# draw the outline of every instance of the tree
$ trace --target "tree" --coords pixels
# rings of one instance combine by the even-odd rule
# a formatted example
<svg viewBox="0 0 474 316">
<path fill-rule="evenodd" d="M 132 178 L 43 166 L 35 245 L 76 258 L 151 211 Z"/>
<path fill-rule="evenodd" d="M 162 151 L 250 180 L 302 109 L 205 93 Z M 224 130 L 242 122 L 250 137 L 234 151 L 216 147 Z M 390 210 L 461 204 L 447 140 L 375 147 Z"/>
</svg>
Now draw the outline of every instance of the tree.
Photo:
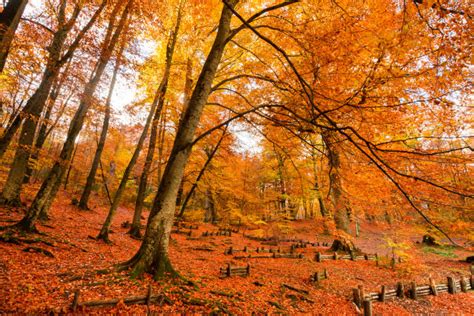
<svg viewBox="0 0 474 316">
<path fill-rule="evenodd" d="M 125 30 L 120 48 L 117 54 L 115 65 L 112 76 L 111 80 L 108 94 L 105 105 L 105 110 L 103 123 L 101 132 L 92 164 L 82 193 L 79 202 L 79 208 L 85 210 L 89 209 L 88 204 L 89 198 L 94 184 L 97 171 L 100 163 L 103 150 L 106 142 L 110 119 L 111 113 L 111 101 L 114 90 L 116 83 L 117 77 L 122 61 L 124 51 L 127 40 L 127 31 Z"/>
<path fill-rule="evenodd" d="M 83 29 L 79 33 L 64 55 L 61 54 L 68 34 L 75 24 L 82 9 L 78 4 L 74 7 L 74 10 L 70 19 L 66 21 L 66 15 L 67 1 L 62 1 L 60 6 L 58 18 L 58 30 L 54 33 L 51 45 L 49 49 L 50 53 L 40 85 L 33 95 L 26 104 L 22 114 L 19 114 L 4 134 L 0 143 L 2 147 L 2 154 L 9 143 L 20 123 L 23 115 L 28 115 L 26 120 L 22 127 L 19 142 L 19 146 L 15 153 L 14 159 L 10 169 L 6 184 L 4 186 L 1 199 L 3 203 L 13 205 L 21 205 L 20 194 L 28 163 L 39 117 L 44 108 L 53 83 L 56 81 L 61 67 L 70 59 L 77 48 L 81 40 L 97 19 L 105 6 L 106 1 L 103 2 Z"/>
<path fill-rule="evenodd" d="M 156 278 L 163 277 L 165 273 L 175 273 L 168 256 L 169 237 L 174 218 L 177 193 L 187 161 L 191 152 L 191 143 L 204 106 L 211 91 L 212 82 L 225 49 L 230 31 L 230 24 L 232 13 L 226 4 L 222 10 L 216 37 L 200 74 L 183 118 L 179 126 L 172 150 L 150 213 L 144 238 L 139 250 L 124 266 L 132 268 L 132 275 L 136 276 L 146 273 L 151 273 Z M 237 4 L 238 0 L 233 0 L 228 3 L 232 8 Z"/>
<path fill-rule="evenodd" d="M 78 108 L 70 124 L 66 140 L 62 148 L 58 161 L 53 166 L 44 182 L 42 184 L 31 205 L 28 209 L 24 217 L 14 227 L 29 232 L 36 231 L 35 224 L 41 213 L 46 214 L 57 193 L 62 180 L 67 170 L 67 167 L 73 153 L 76 139 L 82 128 L 84 120 L 91 103 L 94 92 L 100 80 L 130 13 L 133 0 L 130 0 L 126 3 L 117 26 L 114 28 L 115 20 L 115 14 L 111 16 L 99 58 L 96 65 L 94 73 L 86 85 Z M 121 7 L 119 2 L 115 7 Z"/>
<path fill-rule="evenodd" d="M 158 124 L 163 110 L 170 74 L 175 47 L 181 22 L 182 8 L 180 3 L 178 11 L 174 30 L 170 34 L 166 48 L 166 56 L 165 67 L 162 79 L 157 92 L 158 104 L 155 110 L 149 140 L 149 144 L 145 160 L 145 163 L 140 177 L 134 213 L 132 223 L 129 234 L 137 238 L 141 238 L 140 227 L 140 222 L 142 211 L 144 204 L 145 195 L 148 183 L 148 179 L 153 159 L 158 133 Z"/>
<path fill-rule="evenodd" d="M 3 10 L 0 14 L 0 73 L 3 72 L 4 67 L 6 62 L 10 47 L 12 41 L 24 10 L 29 0 L 9 0 Z"/>
</svg>

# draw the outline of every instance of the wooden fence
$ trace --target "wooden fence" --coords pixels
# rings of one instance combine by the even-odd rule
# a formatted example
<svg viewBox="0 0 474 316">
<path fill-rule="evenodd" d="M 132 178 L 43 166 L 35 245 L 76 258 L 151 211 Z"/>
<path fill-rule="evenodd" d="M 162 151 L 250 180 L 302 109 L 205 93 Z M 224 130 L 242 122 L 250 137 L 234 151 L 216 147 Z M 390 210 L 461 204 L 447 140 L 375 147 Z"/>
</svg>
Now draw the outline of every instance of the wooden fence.
<svg viewBox="0 0 474 316">
<path fill-rule="evenodd" d="M 471 275 L 470 279 L 462 277 L 456 281 L 453 277 L 447 277 L 447 283 L 437 283 L 430 277 L 428 285 L 422 285 L 418 286 L 415 282 L 412 282 L 407 286 L 400 282 L 393 288 L 389 289 L 384 285 L 381 286 L 380 292 L 370 293 L 365 293 L 363 286 L 353 289 L 353 299 L 355 304 L 360 308 L 364 308 L 364 315 L 371 315 L 372 312 L 371 301 L 378 301 L 383 302 L 390 299 L 394 299 L 396 297 L 402 298 L 407 297 L 414 299 L 416 299 L 421 296 L 436 295 L 447 292 L 453 294 L 461 292 L 466 292 L 474 289 L 474 276 Z"/>
<path fill-rule="evenodd" d="M 229 238 L 232 234 L 232 232 L 227 230 L 223 230 L 221 231 L 211 232 L 207 231 L 203 232 L 202 235 L 203 237 L 214 236 L 229 236 Z"/>
<path fill-rule="evenodd" d="M 328 279 L 329 275 L 326 268 L 325 270 L 324 268 L 323 272 L 316 272 L 310 276 L 310 282 L 318 282 L 325 279 Z"/>
<path fill-rule="evenodd" d="M 229 264 L 224 268 L 220 268 L 220 277 L 222 278 L 236 276 L 249 276 L 250 274 L 250 263 L 249 265 L 248 263 L 246 267 L 233 267 Z"/>
<path fill-rule="evenodd" d="M 378 254 L 368 254 L 356 255 L 355 253 L 351 253 L 346 255 L 341 255 L 336 252 L 332 254 L 322 254 L 318 251 L 315 255 L 315 259 L 318 263 L 324 260 L 354 260 L 352 261 L 361 260 L 373 260 L 378 261 Z"/>
<path fill-rule="evenodd" d="M 300 259 L 304 258 L 304 254 L 288 253 L 275 253 L 275 252 L 271 255 L 252 255 L 252 254 L 240 256 L 235 256 L 232 258 L 237 259 L 270 259 L 283 258 L 296 259 Z"/>
</svg>

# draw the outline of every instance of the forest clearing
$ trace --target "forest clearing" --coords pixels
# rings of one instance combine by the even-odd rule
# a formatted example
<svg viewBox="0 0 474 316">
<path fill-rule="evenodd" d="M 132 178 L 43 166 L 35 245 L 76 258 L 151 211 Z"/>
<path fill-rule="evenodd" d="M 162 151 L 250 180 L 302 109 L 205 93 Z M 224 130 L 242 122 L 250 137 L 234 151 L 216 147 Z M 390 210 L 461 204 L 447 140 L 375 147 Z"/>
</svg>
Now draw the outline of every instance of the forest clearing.
<svg viewBox="0 0 474 316">
<path fill-rule="evenodd" d="M 3 0 L 0 9 L 0 314 L 282 314 L 363 315 L 474 314 L 474 149 L 472 5 L 468 0 L 141 0 Z"/>
</svg>

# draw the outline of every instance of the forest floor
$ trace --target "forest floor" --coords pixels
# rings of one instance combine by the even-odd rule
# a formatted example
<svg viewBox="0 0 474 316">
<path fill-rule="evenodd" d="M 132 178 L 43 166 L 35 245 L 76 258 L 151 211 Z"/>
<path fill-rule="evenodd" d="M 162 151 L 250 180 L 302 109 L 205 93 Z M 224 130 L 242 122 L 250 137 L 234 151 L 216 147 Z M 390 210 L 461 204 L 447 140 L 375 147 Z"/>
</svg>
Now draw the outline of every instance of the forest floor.
<svg viewBox="0 0 474 316">
<path fill-rule="evenodd" d="M 13 314 L 58 312 L 70 312 L 75 290 L 80 289 L 79 302 L 119 298 L 119 305 L 108 307 L 79 307 L 75 313 L 94 312 L 147 313 L 147 305 L 125 305 L 123 299 L 132 296 L 145 295 L 150 284 L 154 294 L 163 294 L 168 298 L 148 307 L 150 312 L 225 312 L 237 314 L 267 313 L 299 314 L 304 313 L 356 315 L 358 311 L 352 301 L 352 289 L 363 283 L 366 291 L 379 293 L 382 283 L 393 289 L 397 282 L 427 284 L 429 276 L 439 282 L 446 282 L 446 276 L 470 276 L 469 264 L 461 260 L 472 253 L 472 249 L 442 248 L 426 247 L 416 243 L 422 233 L 414 228 L 362 223 L 360 236 L 354 242 L 366 253 L 379 253 L 382 259 L 378 267 L 374 261 L 330 260 L 317 263 L 314 258 L 316 252 L 326 252 L 329 248 L 308 246 L 295 251 L 305 254 L 303 259 L 234 259 L 232 255 L 224 255 L 224 250 L 231 246 L 235 249 L 263 247 L 270 247 L 245 237 L 241 231 L 230 236 L 201 237 L 203 231 L 217 231 L 217 226 L 199 223 L 199 230 L 193 230 L 191 237 L 179 234 L 172 234 L 170 254 L 172 262 L 181 275 L 194 284 L 171 280 L 153 281 L 148 275 L 142 279 L 130 279 L 125 272 L 102 274 L 96 272 L 100 269 L 107 269 L 130 258 L 139 247 L 141 241 L 130 238 L 122 223 L 131 220 L 132 209 L 120 208 L 112 226 L 111 245 L 96 241 L 88 236 L 96 236 L 107 211 L 107 206 L 97 206 L 91 211 L 82 211 L 70 204 L 71 197 L 62 192 L 51 210 L 51 220 L 37 226 L 44 235 L 22 236 L 35 244 L 0 242 L 0 313 Z M 407 298 L 373 303 L 374 314 L 403 315 L 424 313 L 447 314 L 474 314 L 474 292 L 427 296 L 414 300 Z M 299 238 L 311 241 L 331 242 L 330 237 L 322 235 L 320 222 L 313 220 L 263 225 L 260 230 L 248 231 L 244 234 L 279 232 L 283 238 Z M 391 252 L 386 239 L 395 236 L 398 244 L 406 243 L 409 258 L 392 269 L 386 256 Z M 219 269 L 229 264 L 242 267 L 250 263 L 252 273 L 247 277 L 219 278 Z M 0 208 L 0 226 L 9 225 L 23 216 L 23 210 Z M 308 281 L 310 274 L 328 269 L 329 278 L 314 285 Z M 37 252 L 24 252 L 26 247 L 36 247 L 49 251 L 53 257 Z M 307 291 L 307 295 L 285 288 L 283 284 Z M 280 248 L 288 248 L 291 243 L 279 243 Z M 281 233 L 283 227 L 287 234 Z"/>
</svg>

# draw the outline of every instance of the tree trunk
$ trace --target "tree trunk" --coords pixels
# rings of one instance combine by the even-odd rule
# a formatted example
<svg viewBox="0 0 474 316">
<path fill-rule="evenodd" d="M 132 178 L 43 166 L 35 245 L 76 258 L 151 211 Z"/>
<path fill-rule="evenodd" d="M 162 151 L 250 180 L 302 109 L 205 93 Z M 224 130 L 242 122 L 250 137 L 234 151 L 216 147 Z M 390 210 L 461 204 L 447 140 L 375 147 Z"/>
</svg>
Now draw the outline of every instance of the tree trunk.
<svg viewBox="0 0 474 316">
<path fill-rule="evenodd" d="M 191 146 L 196 128 L 199 123 L 204 106 L 211 91 L 211 86 L 224 51 L 230 31 L 230 23 L 233 12 L 224 4 L 216 37 L 202 70 L 184 116 L 178 128 L 176 138 L 157 193 L 155 197 L 148 221 L 146 232 L 142 243 L 137 253 L 124 265 L 132 267 L 132 276 L 137 276 L 147 272 L 153 274 L 155 278 L 160 278 L 166 273 L 175 273 L 168 256 L 169 238 L 174 219 L 177 193 L 191 150 Z M 238 0 L 230 0 L 230 6 L 234 7 Z"/>
<path fill-rule="evenodd" d="M 94 184 L 97 171 L 101 160 L 101 156 L 104 148 L 107 136 L 111 113 L 110 104 L 111 106 L 111 100 L 115 86 L 118 72 L 120 68 L 121 59 L 125 46 L 126 39 L 124 38 L 119 52 L 118 52 L 114 69 L 110 85 L 108 94 L 105 105 L 105 110 L 103 124 L 101 133 L 93 160 L 86 182 L 85 186 L 80 199 L 78 207 L 84 210 L 89 210 L 88 201 Z"/>
<path fill-rule="evenodd" d="M 15 225 L 25 231 L 36 231 L 35 224 L 40 213 L 47 214 L 49 208 L 56 195 L 58 189 L 67 169 L 68 163 L 70 160 L 73 152 L 76 139 L 81 130 L 93 96 L 122 30 L 128 17 L 132 0 L 129 0 L 123 12 L 118 25 L 114 32 L 113 28 L 115 20 L 115 15 L 112 15 L 105 38 L 110 40 L 105 42 L 101 51 L 99 59 L 95 68 L 95 72 L 85 87 L 81 99 L 79 107 L 74 116 L 70 124 L 66 140 L 59 156 L 59 161 L 54 164 L 47 177 L 40 188 L 26 214 L 20 222 Z M 113 31 L 113 36 L 110 35 Z"/>
<path fill-rule="evenodd" d="M 10 47 L 20 20 L 26 6 L 29 0 L 9 0 L 3 10 L 0 14 L 0 73 L 3 72 L 4 66 L 5 66 Z"/>
<path fill-rule="evenodd" d="M 187 194 L 182 205 L 181 206 L 180 211 L 178 215 L 178 217 L 180 220 L 183 216 L 186 209 L 188 203 L 194 192 L 197 187 L 200 180 L 204 174 L 208 166 L 211 162 L 213 158 L 218 150 L 225 136 L 227 131 L 228 126 L 227 124 L 218 142 L 213 149 L 207 156 L 207 159 L 205 163 L 201 169 L 196 179 L 191 188 Z"/>
<path fill-rule="evenodd" d="M 330 191 L 329 191 L 334 209 L 334 217 L 336 228 L 350 234 L 348 210 L 348 205 L 347 201 L 343 195 L 342 181 L 339 173 L 341 167 L 339 154 L 334 144 L 335 140 L 333 136 L 330 132 L 326 132 L 321 135 L 326 146 L 328 156 L 329 164 Z"/>
<path fill-rule="evenodd" d="M 71 64 L 72 56 L 64 70 L 61 79 L 57 81 L 53 86 L 52 90 L 49 96 L 49 101 L 44 115 L 41 122 L 31 155 L 29 162 L 36 162 L 39 156 L 39 152 L 42 148 L 46 140 L 54 125 L 52 125 L 48 130 L 48 125 L 50 125 L 50 121 L 53 108 L 65 80 L 69 73 L 69 68 Z M 33 172 L 33 169 L 28 162 L 27 167 L 23 181 L 24 184 L 29 182 Z M 71 93 L 67 100 L 73 95 Z"/>
<path fill-rule="evenodd" d="M 163 108 L 167 89 L 174 51 L 181 20 L 181 8 L 178 12 L 176 24 L 174 29 L 171 33 L 168 41 L 166 55 L 166 63 L 162 81 L 158 90 L 159 101 L 154 114 L 148 149 L 143 170 L 140 179 L 136 201 L 132 224 L 130 229 L 129 234 L 137 238 L 141 238 L 140 225 L 140 221 L 145 198 L 146 190 L 148 183 L 148 178 L 153 160 L 154 153 L 157 140 L 158 129 L 158 125 Z"/>
</svg>

